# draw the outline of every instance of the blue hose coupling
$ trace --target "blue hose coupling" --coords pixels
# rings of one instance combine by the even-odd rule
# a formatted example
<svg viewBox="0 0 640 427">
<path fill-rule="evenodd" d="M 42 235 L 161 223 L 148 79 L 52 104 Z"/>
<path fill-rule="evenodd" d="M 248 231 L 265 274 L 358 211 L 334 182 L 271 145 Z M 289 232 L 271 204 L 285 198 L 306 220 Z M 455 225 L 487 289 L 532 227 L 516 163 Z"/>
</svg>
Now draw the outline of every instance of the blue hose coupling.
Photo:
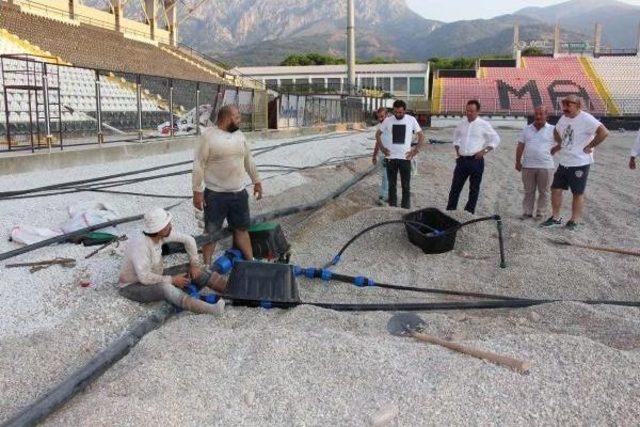
<svg viewBox="0 0 640 427">
<path fill-rule="evenodd" d="M 215 294 L 211 294 L 201 297 L 202 300 L 210 304 L 215 304 L 218 302 L 219 298 L 219 296 Z"/>
<path fill-rule="evenodd" d="M 362 276 L 357 276 L 359 277 L 355 277 L 354 282 L 355 286 L 360 287 L 375 286 L 375 282 L 372 279 L 366 278 Z"/>
<path fill-rule="evenodd" d="M 293 270 L 294 276 L 298 277 L 304 274 L 304 269 L 303 269 L 299 266 L 293 266 Z"/>
<path fill-rule="evenodd" d="M 197 298 L 199 297 L 199 291 L 197 287 L 193 284 L 190 284 L 185 287 L 185 291 L 192 297 Z"/>
<path fill-rule="evenodd" d="M 321 272 L 321 279 L 324 281 L 330 281 L 332 278 L 332 274 L 333 274 L 330 270 L 326 269 L 322 269 Z"/>
<path fill-rule="evenodd" d="M 303 270 L 306 277 L 310 279 L 312 279 L 316 277 L 316 273 L 315 275 L 316 270 L 313 268 L 308 268 Z"/>
<path fill-rule="evenodd" d="M 214 261 L 213 270 L 222 275 L 228 274 L 231 270 L 233 266 L 233 261 L 225 255 L 222 255 Z"/>
<path fill-rule="evenodd" d="M 231 248 L 226 251 L 225 252 L 225 256 L 230 259 L 233 263 L 244 260 L 244 258 L 243 254 L 240 250 L 233 248 Z"/>
</svg>

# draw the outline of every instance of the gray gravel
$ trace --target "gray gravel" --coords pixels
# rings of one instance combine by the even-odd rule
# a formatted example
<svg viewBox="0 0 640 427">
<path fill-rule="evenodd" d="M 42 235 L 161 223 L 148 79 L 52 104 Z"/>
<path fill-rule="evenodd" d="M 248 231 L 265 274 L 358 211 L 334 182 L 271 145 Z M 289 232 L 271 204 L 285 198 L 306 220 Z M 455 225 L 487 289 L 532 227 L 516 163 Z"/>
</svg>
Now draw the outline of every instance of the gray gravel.
<svg viewBox="0 0 640 427">
<path fill-rule="evenodd" d="M 153 423 L 239 425 L 368 425 L 388 422 L 398 425 L 449 424 L 638 424 L 640 317 L 639 309 L 588 305 L 565 302 L 520 310 L 456 313 L 423 313 L 430 333 L 534 362 L 528 377 L 436 347 L 387 335 L 385 325 L 390 313 L 342 314 L 310 307 L 269 311 L 231 308 L 223 318 L 182 314 L 151 334 L 92 387 L 47 421 L 55 425 L 83 424 L 136 425 Z M 426 256 L 407 242 L 401 225 L 378 229 L 353 244 L 335 271 L 372 276 L 376 281 L 530 297 L 576 299 L 640 299 L 638 258 L 553 246 L 546 239 L 560 236 L 582 243 L 631 248 L 639 247 L 635 221 L 640 203 L 636 174 L 624 168 L 633 135 L 613 135 L 597 153 L 597 163 L 590 177 L 585 226 L 577 232 L 539 230 L 533 221 L 519 221 L 522 183 L 513 167 L 515 131 L 502 130 L 503 146 L 488 159 L 478 215 L 500 214 L 505 218 L 509 268 L 499 270 L 495 225 L 486 222 L 460 230 L 453 253 Z M 18 406 L 81 361 L 69 341 L 59 340 L 64 332 L 80 343 L 87 337 L 104 343 L 130 320 L 150 309 L 119 300 L 107 282 L 114 280 L 119 254 L 98 256 L 90 268 L 98 280 L 90 299 L 70 284 L 65 292 L 44 287 L 37 301 L 58 300 L 57 305 L 28 321 L 28 311 L 8 326 L 14 331 L 0 340 L 0 347 L 12 346 L 10 357 L 0 356 L 0 385 L 13 391 L 0 399 L 0 413 Z M 282 223 L 294 247 L 294 261 L 304 266 L 324 264 L 354 233 L 377 221 L 400 218 L 405 211 L 374 206 L 377 180 L 372 176 L 342 198 L 310 216 L 293 216 Z M 420 161 L 420 174 L 414 183 L 414 207 L 445 207 L 453 163 L 451 145 L 430 146 Z M 439 297 L 301 280 L 300 290 L 303 300 L 347 302 L 414 301 L 443 301 Z M 304 173 L 302 181 L 254 206 L 255 212 L 315 200 L 352 176 L 351 169 L 343 167 Z M 24 363 L 24 373 L 14 368 L 16 356 L 30 346 L 41 357 L 49 354 L 58 364 Z M 195 228 L 188 202 L 175 212 L 180 226 Z M 79 313 L 96 300 L 104 316 L 84 321 Z M 27 273 L 14 279 L 10 274 L 13 291 L 30 278 Z M 440 130 L 427 136 L 450 140 L 451 130 Z M 188 184 L 172 178 L 171 184 L 188 190 Z M 453 215 L 461 221 L 472 217 L 459 211 Z M 29 289 L 44 286 L 34 276 Z M 70 274 L 59 269 L 56 283 Z M 367 166 L 363 159 L 354 166 L 360 170 Z M 90 352 L 101 348 L 101 344 L 89 344 Z M 369 141 L 364 133 L 356 144 Z"/>
</svg>

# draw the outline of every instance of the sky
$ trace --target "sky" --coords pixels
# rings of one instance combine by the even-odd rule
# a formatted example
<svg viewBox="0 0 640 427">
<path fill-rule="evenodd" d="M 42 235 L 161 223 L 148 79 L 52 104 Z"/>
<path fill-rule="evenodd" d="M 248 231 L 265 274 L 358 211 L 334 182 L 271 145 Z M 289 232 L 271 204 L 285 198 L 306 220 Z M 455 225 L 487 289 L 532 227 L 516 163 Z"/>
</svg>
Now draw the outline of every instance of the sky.
<svg viewBox="0 0 640 427">
<path fill-rule="evenodd" d="M 447 22 L 461 20 L 491 18 L 500 15 L 514 12 L 525 7 L 536 6 L 548 6 L 566 1 L 567 0 L 467 0 L 407 0 L 407 4 L 415 11 L 426 18 Z M 635 5 L 640 6 L 640 0 L 627 0 L 623 2 Z"/>
</svg>

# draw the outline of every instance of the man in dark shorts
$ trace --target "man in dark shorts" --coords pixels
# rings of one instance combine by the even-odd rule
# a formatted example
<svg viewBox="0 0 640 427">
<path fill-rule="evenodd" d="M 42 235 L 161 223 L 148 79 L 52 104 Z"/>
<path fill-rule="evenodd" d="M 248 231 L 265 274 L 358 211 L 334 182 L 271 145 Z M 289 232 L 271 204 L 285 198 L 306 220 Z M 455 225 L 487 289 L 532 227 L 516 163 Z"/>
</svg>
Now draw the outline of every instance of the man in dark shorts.
<svg viewBox="0 0 640 427">
<path fill-rule="evenodd" d="M 571 219 L 564 226 L 572 231 L 578 227 L 578 222 L 582 215 L 584 204 L 584 197 L 590 166 L 594 161 L 593 150 L 606 139 L 609 133 L 605 126 L 590 114 L 581 110 L 582 99 L 574 95 L 570 95 L 562 101 L 563 115 L 557 123 L 554 133 L 554 137 L 557 144 L 551 150 L 552 155 L 559 152 L 559 166 L 556 172 L 551 186 L 552 194 L 552 216 L 540 225 L 544 227 L 556 227 L 562 225 L 562 219 L 560 215 L 562 204 L 563 192 L 570 189 L 573 195 Z"/>
<path fill-rule="evenodd" d="M 244 135 L 240 130 L 240 113 L 236 106 L 224 106 L 219 111 L 216 126 L 204 130 L 201 135 L 194 155 L 193 186 L 193 202 L 195 209 L 204 210 L 205 234 L 211 238 L 210 243 L 204 245 L 202 249 L 205 265 L 210 265 L 215 248 L 216 234 L 221 230 L 225 219 L 233 233 L 234 246 L 242 251 L 245 259 L 252 260 L 253 256 L 250 238 L 248 231 L 250 224 L 249 196 L 245 188 L 245 174 L 249 175 L 254 186 L 254 195 L 259 201 L 262 197 L 262 187 L 259 175 L 248 144 Z"/>
</svg>

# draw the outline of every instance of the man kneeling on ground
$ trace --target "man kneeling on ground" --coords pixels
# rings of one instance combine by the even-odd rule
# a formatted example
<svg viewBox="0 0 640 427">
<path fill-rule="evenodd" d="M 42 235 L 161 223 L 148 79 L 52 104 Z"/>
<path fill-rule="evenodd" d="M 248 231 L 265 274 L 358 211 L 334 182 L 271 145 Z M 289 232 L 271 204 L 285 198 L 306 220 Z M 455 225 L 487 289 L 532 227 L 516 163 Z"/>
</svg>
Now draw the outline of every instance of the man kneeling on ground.
<svg viewBox="0 0 640 427">
<path fill-rule="evenodd" d="M 221 293 L 226 287 L 226 280 L 216 273 L 206 270 L 202 271 L 198 268 L 199 262 L 197 246 L 194 237 L 172 231 L 171 221 L 172 216 L 162 208 L 156 208 L 145 214 L 142 233 L 130 240 L 127 248 L 119 279 L 119 293 L 128 299 L 143 303 L 155 302 L 165 300 L 176 306 L 195 313 L 212 314 L 219 314 L 223 313 L 225 302 L 221 299 L 215 304 L 209 304 L 203 301 L 191 297 L 181 290 L 192 281 L 200 289 L 208 287 Z M 163 276 L 162 244 L 170 242 L 176 242 L 184 245 L 190 260 L 189 275 Z"/>
</svg>

